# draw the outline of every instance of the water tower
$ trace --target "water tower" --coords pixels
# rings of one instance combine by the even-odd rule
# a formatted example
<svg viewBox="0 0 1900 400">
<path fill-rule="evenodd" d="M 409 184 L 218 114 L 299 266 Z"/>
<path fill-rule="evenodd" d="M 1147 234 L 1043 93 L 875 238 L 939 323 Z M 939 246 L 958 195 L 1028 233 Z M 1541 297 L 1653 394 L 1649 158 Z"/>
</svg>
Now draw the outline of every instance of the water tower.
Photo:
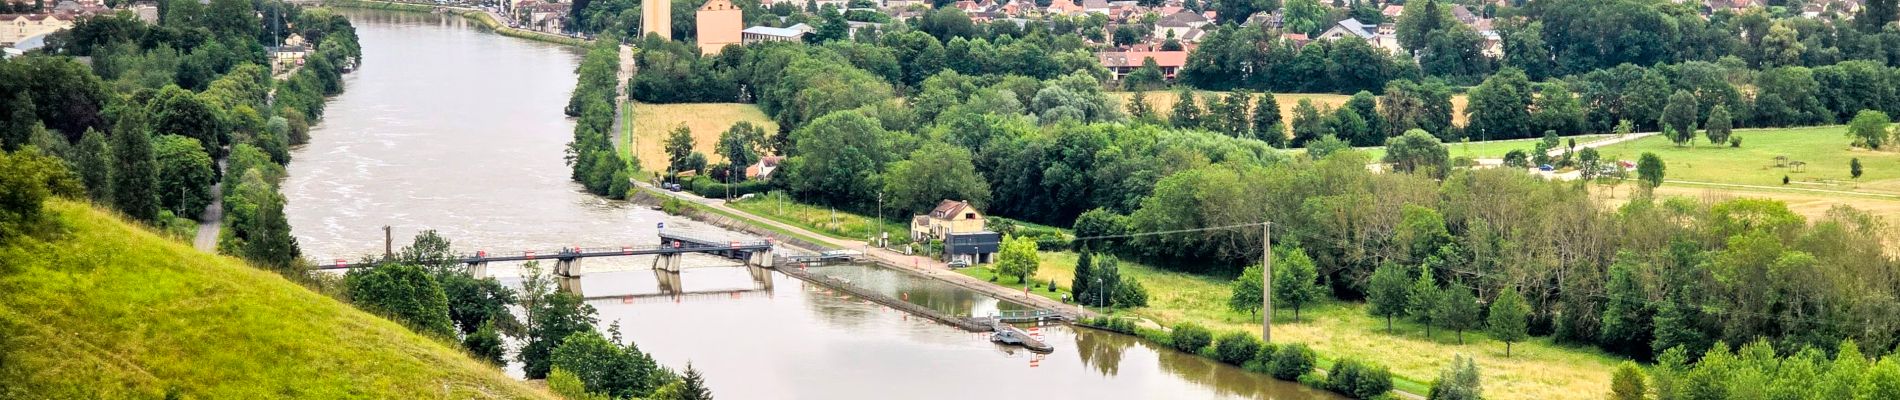
<svg viewBox="0 0 1900 400">
<path fill-rule="evenodd" d="M 666 39 L 671 40 L 671 0 L 642 0 L 641 5 L 642 12 L 641 27 L 641 35 L 657 34 Z"/>
</svg>

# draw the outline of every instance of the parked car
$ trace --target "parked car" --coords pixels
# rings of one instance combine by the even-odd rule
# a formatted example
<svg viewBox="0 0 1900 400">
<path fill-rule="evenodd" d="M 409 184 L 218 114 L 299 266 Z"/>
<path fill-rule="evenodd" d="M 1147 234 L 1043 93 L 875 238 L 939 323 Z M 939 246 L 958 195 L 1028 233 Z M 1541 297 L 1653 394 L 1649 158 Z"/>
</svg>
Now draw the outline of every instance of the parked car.
<svg viewBox="0 0 1900 400">
<path fill-rule="evenodd" d="M 948 263 L 948 267 L 955 269 L 969 267 L 969 263 L 967 261 L 960 259 L 956 259 L 958 260 L 953 260 Z"/>
<path fill-rule="evenodd" d="M 1537 168 L 1541 171 L 1547 172 L 1554 171 L 1554 167 L 1552 165 L 1548 164 L 1543 164 Z"/>
</svg>

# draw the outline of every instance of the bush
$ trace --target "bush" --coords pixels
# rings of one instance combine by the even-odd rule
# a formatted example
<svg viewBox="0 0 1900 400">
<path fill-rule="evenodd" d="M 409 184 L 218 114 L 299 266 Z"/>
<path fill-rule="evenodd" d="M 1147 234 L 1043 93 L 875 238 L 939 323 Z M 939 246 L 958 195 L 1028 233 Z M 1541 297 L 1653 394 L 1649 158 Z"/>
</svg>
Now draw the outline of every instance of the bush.
<svg viewBox="0 0 1900 400">
<path fill-rule="evenodd" d="M 1145 307 L 1148 303 L 1148 296 L 1145 288 L 1135 279 L 1129 276 L 1122 276 L 1116 288 L 1112 298 L 1112 304 L 1118 307 Z"/>
<path fill-rule="evenodd" d="M 1286 380 L 1296 380 L 1301 376 L 1309 373 L 1315 368 L 1316 356 L 1312 350 L 1303 344 L 1294 344 L 1280 347 L 1278 351 L 1274 352 L 1267 368 L 1269 373 L 1277 379 Z"/>
<path fill-rule="evenodd" d="M 690 206 L 688 203 L 675 197 L 667 196 L 667 199 L 664 200 L 661 205 L 661 210 L 665 213 L 671 215 L 682 215 Z"/>
<path fill-rule="evenodd" d="M 1119 333 L 1128 334 L 1132 334 L 1136 333 L 1135 323 L 1130 319 L 1107 317 L 1109 316 L 1099 316 L 1090 320 L 1087 324 L 1094 327 Z"/>
<path fill-rule="evenodd" d="M 688 191 L 703 197 L 714 198 L 725 198 L 728 194 L 727 189 L 731 190 L 730 195 L 734 198 L 748 194 L 763 193 L 771 189 L 770 182 L 761 180 L 749 180 L 732 184 L 724 183 L 706 176 L 697 176 L 684 185 Z"/>
<path fill-rule="evenodd" d="M 1256 357 L 1262 344 L 1260 340 L 1245 332 L 1232 332 L 1223 335 L 1216 341 L 1214 353 L 1216 359 L 1222 362 L 1235 365 L 1241 365 Z"/>
<path fill-rule="evenodd" d="M 1174 348 L 1184 352 L 1197 353 L 1201 349 L 1206 347 L 1212 342 L 1212 334 L 1208 329 L 1197 324 L 1191 323 L 1181 323 L 1174 327 L 1170 336 L 1170 342 Z"/>
<path fill-rule="evenodd" d="M 1328 373 L 1328 377 L 1326 385 L 1326 389 L 1357 399 L 1371 399 L 1386 393 L 1392 389 L 1392 382 L 1390 373 L 1385 367 L 1363 362 L 1355 359 L 1348 358 L 1338 361 Z"/>
</svg>

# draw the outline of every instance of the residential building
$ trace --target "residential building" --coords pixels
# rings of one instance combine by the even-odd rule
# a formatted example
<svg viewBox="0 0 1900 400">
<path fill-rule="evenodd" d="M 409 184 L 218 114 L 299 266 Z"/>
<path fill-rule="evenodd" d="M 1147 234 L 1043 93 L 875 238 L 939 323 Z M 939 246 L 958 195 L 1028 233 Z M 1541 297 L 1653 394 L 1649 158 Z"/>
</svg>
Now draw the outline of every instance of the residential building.
<svg viewBox="0 0 1900 400">
<path fill-rule="evenodd" d="M 14 14 L 10 15 L 0 15 L 0 47 L 7 47 L 26 41 L 31 38 L 71 28 L 74 23 L 74 17 L 69 14 Z"/>
<path fill-rule="evenodd" d="M 696 11 L 696 33 L 698 44 L 703 54 L 712 55 L 720 53 L 725 46 L 743 42 L 742 33 L 743 29 L 742 10 L 734 5 L 728 0 L 710 0 Z"/>
<path fill-rule="evenodd" d="M 1115 52 L 1098 52 L 1097 57 L 1100 64 L 1114 74 L 1115 79 L 1120 79 L 1142 67 L 1146 60 L 1153 59 L 1161 71 L 1164 78 L 1173 79 L 1180 68 L 1186 64 L 1189 52 L 1185 51 L 1117 51 Z"/>
<path fill-rule="evenodd" d="M 1317 39 L 1324 40 L 1335 40 L 1350 36 L 1356 36 L 1371 41 L 1376 35 L 1375 27 L 1367 25 L 1354 18 L 1349 18 L 1338 22 L 1328 29 L 1320 34 Z"/>
<path fill-rule="evenodd" d="M 1163 17 L 1155 23 L 1155 29 L 1152 35 L 1156 38 L 1182 38 L 1186 36 L 1188 31 L 1196 29 L 1208 24 L 1209 20 L 1202 15 L 1191 11 L 1184 10 Z"/>
<path fill-rule="evenodd" d="M 945 239 L 952 234 L 982 232 L 985 228 L 985 216 L 967 201 L 950 200 L 944 199 L 933 210 L 926 214 L 914 216 L 910 233 L 914 242 L 933 239 Z"/>
<path fill-rule="evenodd" d="M 813 30 L 811 26 L 801 23 L 790 27 L 782 28 L 759 26 L 747 28 L 741 32 L 742 43 L 748 44 L 772 41 L 802 41 L 806 35 L 810 34 Z"/>
</svg>

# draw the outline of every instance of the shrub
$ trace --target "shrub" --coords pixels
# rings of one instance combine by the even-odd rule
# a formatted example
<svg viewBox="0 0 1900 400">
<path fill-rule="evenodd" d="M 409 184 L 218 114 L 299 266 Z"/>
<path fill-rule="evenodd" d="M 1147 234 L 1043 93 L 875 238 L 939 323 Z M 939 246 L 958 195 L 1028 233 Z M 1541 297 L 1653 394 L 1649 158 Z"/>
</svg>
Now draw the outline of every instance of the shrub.
<svg viewBox="0 0 1900 400">
<path fill-rule="evenodd" d="M 1221 335 L 1215 345 L 1215 358 L 1222 362 L 1239 366 L 1256 357 L 1262 342 L 1250 334 L 1243 332 L 1233 332 Z"/>
<path fill-rule="evenodd" d="M 1296 380 L 1301 376 L 1309 373 L 1315 368 L 1316 356 L 1312 350 L 1303 344 L 1293 344 L 1282 347 L 1272 355 L 1268 368 L 1269 373 L 1277 379 L 1286 380 Z"/>
<path fill-rule="evenodd" d="M 1390 372 L 1384 367 L 1349 358 L 1338 361 L 1328 373 L 1328 377 L 1326 385 L 1326 389 L 1357 399 L 1371 399 L 1391 391 L 1392 385 Z"/>
<path fill-rule="evenodd" d="M 1115 332 L 1127 334 L 1132 334 L 1136 333 L 1136 327 L 1134 322 L 1129 319 L 1108 317 L 1106 316 L 1099 316 L 1089 322 L 1089 325 L 1099 328 Z"/>
<path fill-rule="evenodd" d="M 741 182 L 728 184 L 706 176 L 697 176 L 684 185 L 688 191 L 701 196 L 711 198 L 722 198 L 728 195 L 727 190 L 731 189 L 730 195 L 734 197 L 742 196 L 748 194 L 768 192 L 771 188 L 769 181 L 755 180 L 749 180 Z"/>
<path fill-rule="evenodd" d="M 1170 336 L 1170 342 L 1175 349 L 1190 353 L 1197 353 L 1201 349 L 1209 345 L 1212 340 L 1212 333 L 1206 328 L 1193 323 L 1181 323 L 1174 327 Z"/>
<path fill-rule="evenodd" d="M 1144 286 L 1137 280 L 1129 276 L 1122 276 L 1119 283 L 1116 288 L 1112 298 L 1112 304 L 1118 307 L 1144 307 L 1148 305 L 1148 296 Z"/>
</svg>

